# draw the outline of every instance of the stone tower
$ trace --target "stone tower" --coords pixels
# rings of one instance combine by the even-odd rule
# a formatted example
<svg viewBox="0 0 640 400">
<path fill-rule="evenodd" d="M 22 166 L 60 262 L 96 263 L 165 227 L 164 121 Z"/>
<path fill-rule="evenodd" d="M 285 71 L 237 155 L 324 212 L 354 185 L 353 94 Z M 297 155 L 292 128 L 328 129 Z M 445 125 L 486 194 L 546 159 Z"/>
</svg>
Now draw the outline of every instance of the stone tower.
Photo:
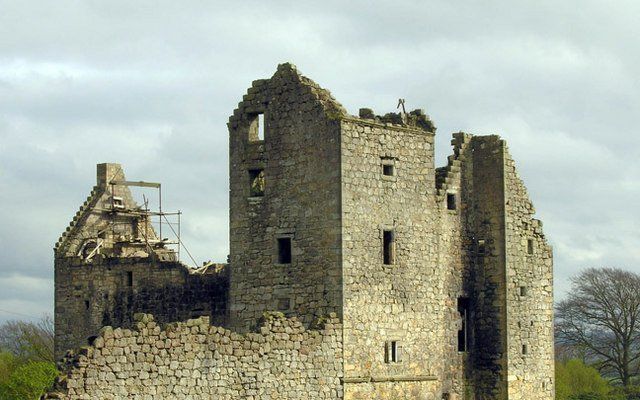
<svg viewBox="0 0 640 400">
<path fill-rule="evenodd" d="M 330 93 L 299 73 L 292 64 L 282 64 L 271 79 L 255 81 L 229 121 L 230 143 L 230 234 L 231 242 L 230 319 L 233 327 L 244 332 L 252 327 L 263 312 L 276 309 L 309 323 L 333 311 L 343 320 L 344 390 L 347 398 L 391 392 L 406 394 L 435 393 L 455 397 L 474 391 L 480 399 L 551 399 L 553 395 L 552 292 L 552 259 L 538 220 L 532 219 L 533 209 L 503 140 L 496 136 L 453 135 L 454 152 L 445 168 L 434 168 L 434 125 L 421 110 L 377 117 L 369 109 L 362 109 L 359 117 L 350 116 Z"/>
</svg>

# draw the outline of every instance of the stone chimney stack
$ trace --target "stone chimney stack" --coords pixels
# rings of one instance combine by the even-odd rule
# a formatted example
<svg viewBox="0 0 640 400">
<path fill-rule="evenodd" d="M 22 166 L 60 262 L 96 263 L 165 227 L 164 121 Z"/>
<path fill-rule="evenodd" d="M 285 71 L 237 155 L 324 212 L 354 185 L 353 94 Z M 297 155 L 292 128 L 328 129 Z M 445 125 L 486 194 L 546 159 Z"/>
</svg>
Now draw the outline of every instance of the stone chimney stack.
<svg viewBox="0 0 640 400">
<path fill-rule="evenodd" d="M 114 163 L 102 163 L 97 165 L 97 186 L 104 186 L 108 185 L 111 181 L 116 180 L 125 180 L 124 173 L 122 168 L 120 164 Z"/>
</svg>

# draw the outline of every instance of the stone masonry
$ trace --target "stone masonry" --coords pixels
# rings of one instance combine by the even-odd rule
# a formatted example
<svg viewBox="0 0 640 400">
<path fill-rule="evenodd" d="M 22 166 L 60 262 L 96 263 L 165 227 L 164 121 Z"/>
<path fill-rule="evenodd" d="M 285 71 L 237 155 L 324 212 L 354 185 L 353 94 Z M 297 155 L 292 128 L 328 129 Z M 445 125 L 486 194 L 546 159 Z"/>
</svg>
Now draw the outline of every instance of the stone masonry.
<svg viewBox="0 0 640 400">
<path fill-rule="evenodd" d="M 497 136 L 475 136 L 461 132 L 453 134 L 453 153 L 444 167 L 434 166 L 434 124 L 422 110 L 378 115 L 364 107 L 357 116 L 349 115 L 330 93 L 299 73 L 292 64 L 281 64 L 271 79 L 255 80 L 229 120 L 230 168 L 230 252 L 228 264 L 210 264 L 196 271 L 181 264 L 152 227 L 148 217 L 132 199 L 119 164 L 99 164 L 98 183 L 55 249 L 56 287 L 56 355 L 69 351 L 61 364 L 65 376 L 49 396 L 68 399 L 101 398 L 395 399 L 552 400 L 554 395 L 552 253 L 504 140 Z"/>
</svg>

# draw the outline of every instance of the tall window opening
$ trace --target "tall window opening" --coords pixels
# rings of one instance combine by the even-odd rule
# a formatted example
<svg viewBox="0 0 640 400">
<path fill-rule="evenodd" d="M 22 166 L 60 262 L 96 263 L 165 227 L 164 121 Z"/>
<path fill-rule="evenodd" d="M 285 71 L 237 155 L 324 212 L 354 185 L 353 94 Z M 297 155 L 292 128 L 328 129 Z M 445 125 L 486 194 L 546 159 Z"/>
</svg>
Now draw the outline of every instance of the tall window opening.
<svg viewBox="0 0 640 400">
<path fill-rule="evenodd" d="M 249 115 L 250 121 L 249 129 L 248 138 L 250 142 L 262 141 L 265 137 L 265 122 L 264 113 L 258 113 Z"/>
<path fill-rule="evenodd" d="M 390 341 L 385 343 L 385 363 L 397 363 L 402 361 L 402 347 L 398 341 Z"/>
<path fill-rule="evenodd" d="M 469 302 L 469 298 L 459 297 L 458 300 L 458 310 L 461 319 L 461 323 L 460 328 L 458 332 L 458 352 L 466 352 L 468 349 L 468 334 Z"/>
<path fill-rule="evenodd" d="M 249 169 L 250 193 L 250 197 L 260 197 L 264 196 L 265 186 L 265 178 L 263 169 Z"/>
<path fill-rule="evenodd" d="M 292 240 L 289 236 L 284 238 L 277 238 L 278 252 L 278 264 L 290 264 L 292 260 Z"/>
<path fill-rule="evenodd" d="M 527 253 L 529 254 L 533 254 L 534 252 L 534 243 L 533 239 L 528 239 L 527 242 Z"/>
<path fill-rule="evenodd" d="M 127 271 L 126 276 L 126 280 L 128 288 L 133 286 L 133 272 L 131 271 Z"/>
<path fill-rule="evenodd" d="M 395 264 L 395 235 L 393 230 L 383 230 L 383 263 L 386 265 L 391 265 Z"/>
<path fill-rule="evenodd" d="M 452 193 L 447 193 L 447 209 L 450 210 L 456 210 L 456 194 Z"/>
<path fill-rule="evenodd" d="M 265 136 L 264 135 L 264 126 L 265 128 L 264 114 L 262 113 L 258 115 L 257 121 L 258 127 L 257 126 L 258 132 L 258 140 L 264 140 Z"/>
</svg>

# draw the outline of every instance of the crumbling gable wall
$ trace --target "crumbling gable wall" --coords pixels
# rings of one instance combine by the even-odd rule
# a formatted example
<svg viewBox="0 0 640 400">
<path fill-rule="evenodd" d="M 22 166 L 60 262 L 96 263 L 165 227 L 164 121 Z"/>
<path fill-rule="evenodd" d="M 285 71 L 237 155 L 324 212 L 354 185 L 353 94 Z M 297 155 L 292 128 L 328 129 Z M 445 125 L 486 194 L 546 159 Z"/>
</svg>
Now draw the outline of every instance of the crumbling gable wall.
<svg viewBox="0 0 640 400">
<path fill-rule="evenodd" d="M 340 131 L 338 117 L 346 113 L 327 91 L 299 73 L 292 64 L 281 64 L 271 79 L 255 81 L 229 120 L 230 150 L 230 262 L 231 266 L 230 319 L 234 328 L 243 331 L 250 329 L 264 311 L 275 310 L 298 316 L 306 325 L 319 316 L 332 312 L 341 314 L 340 171 Z M 264 116 L 263 127 L 259 127 L 260 115 Z M 259 138 L 258 131 L 262 129 L 265 137 Z M 281 257 L 280 246 L 285 254 Z"/>
<path fill-rule="evenodd" d="M 64 377 L 57 382 L 56 390 L 45 398 L 80 399 L 153 398 L 166 399 L 299 399 L 341 399 L 343 395 L 341 387 L 342 365 L 341 324 L 334 314 L 307 331 L 297 319 L 286 319 L 280 314 L 267 314 L 261 321 L 259 331 L 241 335 L 220 327 L 212 326 L 206 317 L 160 327 L 151 315 L 137 314 L 135 328 L 131 330 L 105 327 L 89 346 L 82 349 L 79 354 L 67 359 Z"/>
<path fill-rule="evenodd" d="M 159 240 L 151 224 L 149 215 L 136 204 L 127 186 L 115 183 L 127 180 L 119 164 L 98 164 L 97 169 L 97 184 L 55 246 L 55 354 L 58 359 L 68 350 L 72 350 L 85 343 L 87 337 L 96 335 L 102 326 L 109 325 L 131 327 L 133 314 L 137 312 L 153 312 L 161 323 L 182 320 L 201 315 L 209 315 L 216 324 L 226 324 L 228 281 L 228 268 L 224 265 L 211 265 L 204 269 L 194 270 L 178 262 L 176 254 Z"/>
<path fill-rule="evenodd" d="M 511 157 L 505 143 L 506 239 L 506 256 L 507 336 L 509 400 L 539 400 L 552 398 L 554 393 L 553 302 L 553 276 L 552 251 L 542 230 L 542 222 L 534 218 L 535 210 L 525 187 L 516 170 L 515 163 Z"/>
</svg>

